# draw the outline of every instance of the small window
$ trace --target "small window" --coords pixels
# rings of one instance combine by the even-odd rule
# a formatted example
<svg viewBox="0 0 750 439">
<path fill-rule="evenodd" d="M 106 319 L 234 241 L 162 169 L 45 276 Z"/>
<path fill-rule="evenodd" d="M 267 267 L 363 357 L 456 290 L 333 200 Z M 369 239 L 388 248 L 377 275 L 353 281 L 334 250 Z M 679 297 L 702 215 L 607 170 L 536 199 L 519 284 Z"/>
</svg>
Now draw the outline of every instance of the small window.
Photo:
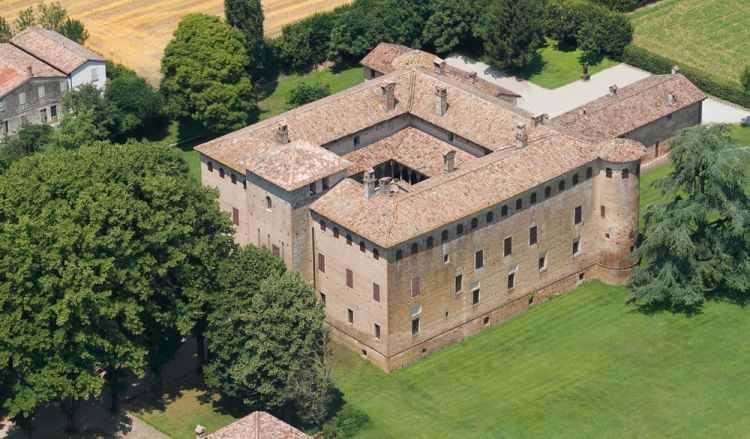
<svg viewBox="0 0 750 439">
<path fill-rule="evenodd" d="M 352 270 L 348 269 L 346 269 L 346 283 L 347 287 L 352 288 L 353 288 L 353 274 Z"/>
<path fill-rule="evenodd" d="M 455 141 L 454 140 L 454 133 L 450 132 L 448 134 L 448 140 L 451 142 Z"/>
<path fill-rule="evenodd" d="M 477 218 L 473 218 L 471 221 L 471 229 L 474 229 L 478 227 L 478 220 Z"/>
<path fill-rule="evenodd" d="M 511 274 L 510 272 L 507 278 L 507 286 L 508 290 L 513 289 L 515 286 L 515 272 L 512 272 Z"/>
<path fill-rule="evenodd" d="M 91 72 L 91 82 L 97 82 L 99 78 L 98 77 L 98 70 L 96 69 L 92 69 Z"/>
<path fill-rule="evenodd" d="M 612 178 L 612 169 L 610 168 L 606 168 L 605 173 L 606 178 Z"/>
<path fill-rule="evenodd" d="M 247 183 L 245 179 L 242 180 L 243 189 L 247 189 Z"/>
<path fill-rule="evenodd" d="M 573 175 L 572 182 L 573 187 L 579 183 L 579 176 L 577 173 Z"/>
<path fill-rule="evenodd" d="M 412 278 L 411 283 L 411 293 L 412 297 L 414 297 L 419 296 L 421 292 L 420 287 L 420 277 L 416 276 Z"/>
<path fill-rule="evenodd" d="M 412 255 L 416 254 L 418 251 L 418 244 L 416 243 L 412 243 L 411 247 L 410 252 Z"/>
<path fill-rule="evenodd" d="M 207 168 L 209 172 L 213 172 L 213 163 L 211 161 L 207 161 Z"/>
<path fill-rule="evenodd" d="M 586 171 L 586 178 L 587 180 L 591 178 L 593 175 L 593 169 L 590 167 L 588 167 Z"/>
<path fill-rule="evenodd" d="M 346 241 L 347 245 L 352 245 L 352 236 L 349 234 L 347 234 L 346 237 Z"/>
<path fill-rule="evenodd" d="M 348 308 L 347 311 L 347 320 L 349 324 L 353 324 L 354 322 L 354 312 L 353 310 Z"/>
<path fill-rule="evenodd" d="M 547 253 L 545 253 L 541 255 L 538 260 L 538 267 L 539 271 L 544 271 L 542 270 L 546 269 L 547 259 Z"/>
<path fill-rule="evenodd" d="M 320 298 L 321 302 L 325 307 L 326 303 L 326 295 L 324 293 L 320 292 Z"/>
<path fill-rule="evenodd" d="M 336 227 L 335 226 L 332 230 L 333 232 L 333 236 L 334 238 L 338 238 L 339 236 L 339 229 Z"/>
<path fill-rule="evenodd" d="M 462 289 L 462 275 L 460 274 L 455 277 L 455 293 L 459 293 Z"/>
<path fill-rule="evenodd" d="M 600 208 L 600 216 L 603 218 L 607 217 L 606 216 L 606 210 L 605 206 L 601 205 Z"/>
<path fill-rule="evenodd" d="M 52 118 L 54 118 L 58 116 L 57 110 L 57 106 L 56 105 L 52 105 L 50 108 L 50 114 Z"/>
<path fill-rule="evenodd" d="M 628 179 L 629 177 L 629 171 L 626 167 L 626 169 L 623 169 L 621 173 L 622 179 Z"/>
<path fill-rule="evenodd" d="M 434 239 L 432 236 L 428 236 L 426 240 L 426 248 L 432 248 L 434 245 Z"/>
<path fill-rule="evenodd" d="M 565 190 L 566 185 L 565 180 L 560 180 L 558 184 L 558 190 L 561 192 Z"/>
<path fill-rule="evenodd" d="M 487 223 L 491 223 L 494 219 L 494 213 L 491 211 L 486 214 L 486 221 Z"/>
<path fill-rule="evenodd" d="M 548 199 L 551 195 L 551 186 L 546 186 L 544 191 L 545 197 L 545 199 Z"/>
<path fill-rule="evenodd" d="M 224 169 L 220 167 L 219 170 L 219 172 L 220 178 L 224 178 L 225 177 L 225 173 Z"/>
<path fill-rule="evenodd" d="M 479 303 L 480 299 L 480 289 L 476 288 L 478 289 L 473 290 L 472 293 L 472 303 L 473 305 L 477 305 Z"/>
<path fill-rule="evenodd" d="M 359 248 L 360 252 L 366 252 L 366 246 L 365 242 L 361 240 L 359 243 Z"/>
<path fill-rule="evenodd" d="M 44 85 L 38 87 L 38 98 L 41 99 L 45 98 L 46 94 L 46 90 Z"/>
<path fill-rule="evenodd" d="M 483 268 L 483 250 L 478 250 L 480 251 L 475 252 L 475 269 L 479 269 Z"/>
<path fill-rule="evenodd" d="M 516 202 L 516 209 L 517 211 L 522 209 L 523 205 L 523 203 L 522 199 L 517 199 Z"/>
<path fill-rule="evenodd" d="M 373 257 L 375 260 L 379 260 L 379 250 L 377 248 L 373 248 L 372 253 Z"/>
<path fill-rule="evenodd" d="M 360 138 L 359 136 L 355 136 L 353 140 L 353 145 L 356 146 L 354 147 L 359 146 L 360 142 Z"/>
<path fill-rule="evenodd" d="M 319 222 L 319 226 L 321 231 L 326 231 L 327 226 L 324 220 L 320 220 Z"/>
<path fill-rule="evenodd" d="M 537 242 L 537 226 L 534 226 L 529 229 L 529 245 L 535 245 Z"/>
<path fill-rule="evenodd" d="M 230 179 L 232 183 L 232 184 L 236 184 L 237 180 L 236 175 L 233 173 L 230 174 Z"/>
<path fill-rule="evenodd" d="M 450 261 L 449 254 L 444 254 L 443 256 L 443 260 L 444 264 L 448 264 Z"/>
<path fill-rule="evenodd" d="M 507 205 L 503 205 L 501 208 L 501 217 L 504 217 L 508 215 L 508 207 Z"/>
<path fill-rule="evenodd" d="M 318 270 L 323 273 L 325 273 L 326 266 L 325 265 L 325 257 L 322 253 L 318 253 Z"/>
<path fill-rule="evenodd" d="M 530 196 L 530 204 L 534 205 L 537 201 L 537 196 L 536 192 L 532 192 Z"/>
<path fill-rule="evenodd" d="M 581 206 L 577 206 L 575 209 L 574 214 L 574 224 L 580 224 L 582 221 L 582 208 Z"/>
<path fill-rule="evenodd" d="M 271 196 L 266 196 L 265 199 L 266 205 L 266 209 L 270 211 L 271 209 L 272 211 L 272 201 L 270 197 Z"/>
<path fill-rule="evenodd" d="M 310 195 L 314 195 L 316 192 L 316 183 L 314 182 L 309 184 L 309 193 Z"/>
<path fill-rule="evenodd" d="M 325 190 L 329 189 L 329 177 L 324 177 L 322 180 L 322 189 Z"/>
<path fill-rule="evenodd" d="M 504 241 L 504 256 L 506 257 L 511 255 L 512 253 L 512 237 L 506 237 Z"/>
<path fill-rule="evenodd" d="M 420 329 L 420 318 L 416 318 L 412 319 L 411 324 L 411 331 L 412 335 L 416 335 L 419 333 Z"/>
<path fill-rule="evenodd" d="M 580 248 L 580 240 L 576 240 L 573 242 L 572 249 L 572 253 L 574 256 L 579 254 Z"/>
<path fill-rule="evenodd" d="M 375 323 L 374 326 L 374 337 L 379 340 L 381 336 L 381 329 L 379 324 Z"/>
<path fill-rule="evenodd" d="M 375 283 L 372 284 L 373 290 L 372 288 L 373 300 L 376 302 L 380 302 L 380 288 L 379 284 Z"/>
<path fill-rule="evenodd" d="M 238 209 L 233 207 L 232 210 L 232 221 L 235 226 L 238 226 L 239 224 L 239 211 Z"/>
<path fill-rule="evenodd" d="M 22 92 L 18 95 L 19 99 L 19 103 L 23 108 L 26 104 L 26 96 L 25 92 Z"/>
<path fill-rule="evenodd" d="M 403 251 L 400 249 L 396 251 L 395 258 L 397 261 L 402 259 L 403 257 Z"/>
<path fill-rule="evenodd" d="M 0 101 L 0 113 L 5 113 L 6 109 L 6 106 L 4 101 Z"/>
<path fill-rule="evenodd" d="M 456 228 L 456 233 L 457 235 L 461 235 L 463 233 L 464 229 L 464 228 L 463 224 L 458 224 Z"/>
<path fill-rule="evenodd" d="M 448 230 L 443 230 L 441 234 L 441 241 L 443 242 L 447 242 L 448 240 L 449 234 Z"/>
<path fill-rule="evenodd" d="M 274 244 L 273 246 L 272 244 L 272 252 L 276 257 L 280 257 L 280 250 L 278 246 Z"/>
</svg>

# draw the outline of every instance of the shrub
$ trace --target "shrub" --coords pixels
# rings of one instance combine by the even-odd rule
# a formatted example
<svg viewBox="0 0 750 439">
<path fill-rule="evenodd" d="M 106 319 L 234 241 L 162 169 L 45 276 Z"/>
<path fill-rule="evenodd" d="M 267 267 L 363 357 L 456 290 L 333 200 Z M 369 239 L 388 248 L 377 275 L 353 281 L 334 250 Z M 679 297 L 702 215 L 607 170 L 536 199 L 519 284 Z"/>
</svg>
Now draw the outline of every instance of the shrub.
<svg viewBox="0 0 750 439">
<path fill-rule="evenodd" d="M 301 83 L 292 89 L 287 99 L 286 108 L 287 110 L 295 108 L 320 99 L 330 95 L 331 91 L 328 84 L 322 84 L 312 85 Z"/>
<path fill-rule="evenodd" d="M 749 92 L 750 92 L 750 65 L 746 65 L 740 75 L 740 82 L 745 90 Z"/>
<path fill-rule="evenodd" d="M 625 12 L 632 11 L 642 6 L 659 1 L 660 0 L 592 0 L 615 11 Z"/>
</svg>

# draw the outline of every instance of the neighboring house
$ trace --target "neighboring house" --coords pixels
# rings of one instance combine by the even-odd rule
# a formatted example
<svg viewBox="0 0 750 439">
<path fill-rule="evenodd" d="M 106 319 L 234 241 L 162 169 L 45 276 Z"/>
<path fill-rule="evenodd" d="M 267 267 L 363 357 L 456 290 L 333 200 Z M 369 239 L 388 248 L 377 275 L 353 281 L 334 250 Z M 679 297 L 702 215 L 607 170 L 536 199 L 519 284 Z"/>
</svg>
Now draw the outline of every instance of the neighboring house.
<svg viewBox="0 0 750 439">
<path fill-rule="evenodd" d="M 430 53 L 400 45 L 385 43 L 381 43 L 359 62 L 364 66 L 365 79 L 370 80 L 392 72 L 398 70 L 410 67 L 415 67 L 431 69 L 449 79 L 473 87 L 486 94 L 514 103 L 520 95 L 510 90 L 504 88 L 478 77 L 476 72 L 467 72 L 449 65 L 443 60 Z"/>
<path fill-rule="evenodd" d="M 638 141 L 647 147 L 647 153 L 642 160 L 646 162 L 667 153 L 669 141 L 677 132 L 687 127 L 699 125 L 702 119 L 702 103 L 707 97 L 703 92 L 679 72 L 676 66 L 671 74 L 651 76 L 622 88 L 611 86 L 608 95 L 576 108 L 553 119 L 553 121 L 583 134 L 599 139 L 619 137 Z"/>
<path fill-rule="evenodd" d="M 312 439 L 310 436 L 282 421 L 267 412 L 261 411 L 256 411 L 211 434 L 207 434 L 205 427 L 198 425 L 195 430 L 196 439 Z"/>
<path fill-rule="evenodd" d="M 11 39 L 10 43 L 39 59 L 67 75 L 69 79 L 69 88 L 76 88 L 84 84 L 95 84 L 100 90 L 104 90 L 106 82 L 106 61 L 102 56 L 55 32 L 47 29 L 29 28 L 18 34 Z"/>
<path fill-rule="evenodd" d="M 336 338 L 388 372 L 592 279 L 618 284 L 628 280 L 633 262 L 629 257 L 637 239 L 640 160 L 646 149 L 638 142 L 625 139 L 594 139 L 552 122 L 544 115 L 534 116 L 472 82 L 471 75 L 442 67 L 430 54 L 413 57 L 424 61 L 389 62 L 392 71 L 362 84 L 200 145 L 202 182 L 219 190 L 221 210 L 231 213 L 238 243 L 259 245 L 271 250 L 312 284 L 326 308 L 326 320 Z M 634 117 L 624 108 L 620 117 Z"/>
<path fill-rule="evenodd" d="M 56 122 L 60 109 L 60 100 L 63 92 L 67 90 L 68 80 L 65 74 L 14 46 L 4 42 L 0 47 L 0 124 L 0 139 L 9 134 L 16 133 L 24 123 L 35 124 L 44 124 Z"/>
</svg>

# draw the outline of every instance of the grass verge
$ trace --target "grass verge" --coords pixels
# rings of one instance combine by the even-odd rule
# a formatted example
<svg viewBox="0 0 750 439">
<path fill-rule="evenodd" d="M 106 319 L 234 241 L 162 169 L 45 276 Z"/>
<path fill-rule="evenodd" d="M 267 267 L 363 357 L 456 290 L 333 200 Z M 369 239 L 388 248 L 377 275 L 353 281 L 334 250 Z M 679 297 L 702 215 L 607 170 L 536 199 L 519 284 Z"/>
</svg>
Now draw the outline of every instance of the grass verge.
<svg viewBox="0 0 750 439">
<path fill-rule="evenodd" d="M 538 55 L 530 66 L 514 73 L 518 76 L 546 88 L 554 89 L 579 80 L 582 72 L 582 66 L 585 61 L 583 54 L 580 50 L 572 48 L 558 47 L 557 42 L 548 38 L 546 46 L 538 51 Z M 593 74 L 610 67 L 616 66 L 617 62 L 605 57 L 599 60 L 590 60 L 589 65 L 589 73 Z"/>
</svg>

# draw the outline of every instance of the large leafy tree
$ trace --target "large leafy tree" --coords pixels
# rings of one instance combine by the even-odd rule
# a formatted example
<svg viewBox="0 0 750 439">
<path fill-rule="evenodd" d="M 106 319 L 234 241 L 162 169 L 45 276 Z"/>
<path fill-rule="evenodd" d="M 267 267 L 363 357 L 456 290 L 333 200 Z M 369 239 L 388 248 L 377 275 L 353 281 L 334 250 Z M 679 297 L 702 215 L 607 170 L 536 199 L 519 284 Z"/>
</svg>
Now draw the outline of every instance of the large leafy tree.
<svg viewBox="0 0 750 439">
<path fill-rule="evenodd" d="M 260 0 L 225 0 L 225 15 L 227 23 L 242 31 L 245 38 L 245 43 L 248 60 L 249 71 L 254 79 L 261 76 L 265 66 L 265 56 L 266 52 L 264 36 L 264 14 Z"/>
<path fill-rule="evenodd" d="M 435 0 L 432 6 L 431 14 L 425 25 L 423 33 L 425 42 L 432 45 L 438 54 L 447 54 L 460 47 L 467 47 L 472 46 L 474 42 L 472 28 L 480 12 L 474 4 L 468 0 Z"/>
<path fill-rule="evenodd" d="M 189 14 L 184 17 L 176 29 L 173 40 L 166 46 L 161 68 L 163 76 L 161 89 L 166 99 L 166 108 L 169 114 L 176 118 L 190 118 L 204 125 L 213 132 L 223 132 L 242 127 L 247 123 L 249 113 L 254 107 L 251 81 L 246 72 L 249 61 L 245 48 L 245 40 L 241 31 L 221 22 L 217 17 L 200 14 Z"/>
<path fill-rule="evenodd" d="M 217 259 L 226 256 L 232 247 L 229 219 L 218 210 L 215 191 L 203 188 L 189 176 L 189 168 L 176 149 L 150 144 L 132 143 L 122 146 L 102 143 L 73 151 L 59 148 L 21 160 L 0 178 L 0 332 L 0 381 L 4 390 L 2 402 L 13 418 L 27 419 L 42 404 L 59 401 L 72 426 L 78 402 L 99 395 L 105 382 L 113 391 L 113 406 L 126 371 L 142 374 L 147 361 L 158 367 L 167 359 L 162 353 L 174 351 L 176 343 L 170 333 L 186 334 L 193 329 L 196 308 L 205 302 L 198 295 L 211 293 L 203 288 L 212 281 L 201 277 L 216 272 Z"/>
<path fill-rule="evenodd" d="M 239 398 L 252 407 L 275 408 L 300 395 L 319 395 L 314 383 L 320 383 L 321 375 L 314 373 L 311 378 L 300 373 L 303 369 L 311 369 L 324 349 L 327 334 L 323 327 L 324 312 L 310 286 L 302 280 L 297 272 L 285 270 L 282 262 L 265 249 L 249 246 L 238 251 L 223 264 L 220 277 L 221 293 L 217 298 L 215 308 L 209 318 L 207 338 L 212 357 L 204 369 L 206 381 L 209 385 L 228 395 Z M 308 391 L 300 393 L 300 385 Z"/>
<path fill-rule="evenodd" d="M 54 129 L 50 125 L 44 125 L 28 124 L 23 126 L 17 134 L 8 137 L 4 139 L 3 144 L 0 148 L 0 174 L 4 172 L 15 162 L 24 157 L 43 150 Z"/>
<path fill-rule="evenodd" d="M 334 23 L 335 13 L 329 12 L 327 13 L 317 13 L 296 22 L 290 23 L 282 28 L 282 35 L 273 41 L 274 51 L 281 65 L 288 69 L 295 70 L 300 69 L 324 62 L 327 58 L 331 31 Z"/>
<path fill-rule="evenodd" d="M 703 302 L 707 294 L 746 295 L 750 290 L 750 199 L 745 191 L 748 186 L 748 177 L 744 174 L 743 163 L 738 156 L 746 154 L 748 150 L 734 148 L 726 124 L 685 129 L 671 143 L 670 157 L 674 165 L 674 171 L 668 176 L 654 183 L 669 199 L 665 202 L 646 206 L 644 236 L 634 256 L 639 262 L 629 283 L 632 300 L 645 304 L 664 304 L 675 307 L 694 306 Z"/>
<path fill-rule="evenodd" d="M 489 64 L 498 69 L 521 68 L 528 66 L 533 60 L 536 55 L 536 51 L 544 45 L 544 9 L 542 0 L 497 0 L 489 6 L 486 13 L 484 31 L 484 45 L 486 58 Z"/>
<path fill-rule="evenodd" d="M 162 95 L 156 90 L 143 78 L 139 76 L 133 71 L 120 65 L 108 64 L 107 69 L 108 81 L 104 96 L 104 100 L 115 114 L 116 129 L 111 137 L 113 141 L 122 141 L 129 138 L 141 138 L 148 132 L 164 122 L 164 100 Z"/>
</svg>

